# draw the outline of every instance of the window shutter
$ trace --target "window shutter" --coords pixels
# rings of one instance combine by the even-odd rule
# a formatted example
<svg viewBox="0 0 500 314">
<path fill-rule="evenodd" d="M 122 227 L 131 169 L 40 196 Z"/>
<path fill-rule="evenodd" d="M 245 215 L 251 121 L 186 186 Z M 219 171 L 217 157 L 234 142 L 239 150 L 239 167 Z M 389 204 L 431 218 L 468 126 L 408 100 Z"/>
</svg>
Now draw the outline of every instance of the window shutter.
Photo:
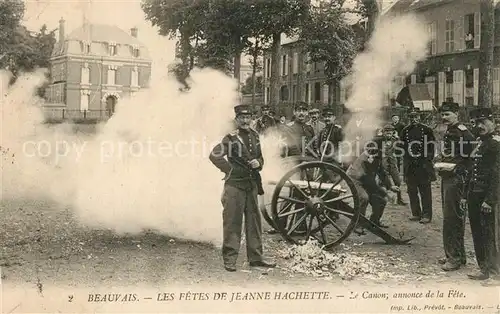
<svg viewBox="0 0 500 314">
<path fill-rule="evenodd" d="M 411 84 L 416 84 L 417 83 L 416 80 L 416 76 L 417 75 L 413 74 L 411 76 Z"/>
<path fill-rule="evenodd" d="M 345 84 L 346 83 L 342 82 L 340 84 L 340 96 L 339 94 L 340 102 L 341 104 L 345 104 L 346 100 L 346 91 Z"/>
<path fill-rule="evenodd" d="M 500 68 L 494 68 L 493 71 L 493 105 L 498 106 L 500 106 Z"/>
<path fill-rule="evenodd" d="M 461 105 L 465 104 L 464 103 L 464 85 L 463 74 L 463 70 L 456 70 L 458 71 L 454 71 L 453 75 L 454 79 L 453 88 L 453 95 L 454 101 Z"/>
<path fill-rule="evenodd" d="M 289 59 L 287 53 L 285 56 L 285 64 L 284 75 L 288 75 L 289 65 Z"/>
<path fill-rule="evenodd" d="M 454 21 L 455 27 L 454 31 L 455 43 L 455 51 L 459 51 L 463 50 L 465 45 L 464 40 L 464 35 L 463 18 L 460 18 Z"/>
<path fill-rule="evenodd" d="M 439 72 L 438 75 L 438 106 L 442 106 L 440 105 L 444 102 L 445 94 L 445 73 L 443 72 Z"/>
<path fill-rule="evenodd" d="M 308 83 L 308 90 L 309 90 L 307 102 L 309 105 L 311 102 L 313 92 L 312 87 L 313 89 L 313 85 L 310 83 Z"/>
<path fill-rule="evenodd" d="M 478 104 L 478 100 L 479 82 L 479 69 L 475 69 L 473 70 L 474 88 L 474 105 L 477 106 Z"/>
<path fill-rule="evenodd" d="M 328 104 L 328 99 L 329 87 L 326 83 L 323 85 L 322 102 L 324 104 Z"/>
<path fill-rule="evenodd" d="M 297 74 L 298 72 L 298 65 L 299 57 L 297 52 L 296 51 L 293 55 L 293 74 Z"/>
<path fill-rule="evenodd" d="M 481 16 L 480 12 L 475 12 L 474 15 L 474 48 L 480 48 L 481 28 Z"/>
</svg>

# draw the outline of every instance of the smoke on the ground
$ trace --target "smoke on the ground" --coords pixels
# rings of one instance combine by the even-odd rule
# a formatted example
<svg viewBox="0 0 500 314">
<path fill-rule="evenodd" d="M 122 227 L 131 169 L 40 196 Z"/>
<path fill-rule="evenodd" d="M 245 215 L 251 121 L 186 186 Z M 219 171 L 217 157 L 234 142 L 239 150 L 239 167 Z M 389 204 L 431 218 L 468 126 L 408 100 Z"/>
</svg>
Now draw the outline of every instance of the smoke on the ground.
<svg viewBox="0 0 500 314">
<path fill-rule="evenodd" d="M 136 233 L 148 228 L 161 233 L 190 240 L 220 244 L 222 225 L 222 207 L 220 201 L 223 174 L 209 162 L 208 156 L 212 148 L 232 126 L 231 121 L 234 116 L 233 107 L 237 103 L 236 83 L 232 78 L 213 70 L 194 70 L 191 75 L 191 88 L 189 92 L 180 92 L 181 85 L 167 72 L 167 63 L 154 66 L 155 75 L 149 87 L 131 98 L 120 99 L 116 112 L 107 123 L 100 125 L 98 133 L 93 135 L 74 132 L 71 125 L 44 125 L 41 107 L 43 101 L 34 95 L 35 90 L 44 80 L 43 73 L 25 74 L 11 87 L 7 89 L 8 73 L 2 72 L 2 124 L 1 145 L 3 153 L 1 179 L 2 200 L 13 199 L 37 199 L 48 198 L 60 205 L 69 207 L 80 222 L 89 227 L 111 229 L 119 233 Z"/>
<path fill-rule="evenodd" d="M 345 81 L 351 88 L 350 95 L 345 105 L 352 115 L 345 128 L 346 140 L 350 143 L 356 142 L 357 136 L 366 141 L 373 137 L 377 128 L 382 127 L 383 122 L 382 107 L 389 104 L 386 94 L 391 88 L 391 82 L 397 75 L 407 75 L 413 71 L 418 61 L 423 60 L 426 56 L 429 37 L 425 24 L 413 15 L 385 18 L 378 22 L 370 40 L 367 45 L 366 50 L 355 58 L 352 75 Z"/>
</svg>

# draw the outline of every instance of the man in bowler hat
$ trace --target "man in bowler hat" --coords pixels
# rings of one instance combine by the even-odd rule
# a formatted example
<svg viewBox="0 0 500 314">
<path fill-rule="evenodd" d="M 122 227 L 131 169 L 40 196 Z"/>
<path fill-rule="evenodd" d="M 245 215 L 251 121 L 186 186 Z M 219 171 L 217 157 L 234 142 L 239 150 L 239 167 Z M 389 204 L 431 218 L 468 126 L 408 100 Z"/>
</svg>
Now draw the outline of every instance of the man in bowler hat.
<svg viewBox="0 0 500 314">
<path fill-rule="evenodd" d="M 411 210 L 412 214 L 411 221 L 419 221 L 423 224 L 431 223 L 432 218 L 432 199 L 431 182 L 436 180 L 433 164 L 433 160 L 435 153 L 435 137 L 431 128 L 421 123 L 419 115 L 420 113 L 419 108 L 412 108 L 409 114 L 410 124 L 403 129 L 401 139 L 403 143 L 403 171 L 407 187 Z"/>
<path fill-rule="evenodd" d="M 225 174 L 224 182 L 224 189 L 221 201 L 223 206 L 223 239 L 222 252 L 225 269 L 232 272 L 236 270 L 236 263 L 240 248 L 243 216 L 245 216 L 245 227 L 247 256 L 250 266 L 275 267 L 274 263 L 266 262 L 263 257 L 262 232 L 262 225 L 260 213 L 258 207 L 258 195 L 264 194 L 260 173 L 264 164 L 258 133 L 250 128 L 251 117 L 252 113 L 249 106 L 239 105 L 234 108 L 236 116 L 237 129 L 224 136 L 220 144 L 214 147 L 209 158 L 212 163 Z"/>
<path fill-rule="evenodd" d="M 477 108 L 471 112 L 470 116 L 474 122 L 479 134 L 480 143 L 476 151 L 473 155 L 473 159 L 472 170 L 467 177 L 466 198 L 461 201 L 461 204 L 467 205 L 471 230 L 476 258 L 479 268 L 479 273 L 468 275 L 470 279 L 477 280 L 484 280 L 493 275 L 498 275 L 499 271 L 498 258 L 498 240 L 495 229 L 498 229 L 498 220 L 500 202 L 499 201 L 500 167 L 500 136 L 494 133 L 495 125 L 491 109 L 489 108 Z"/>
<path fill-rule="evenodd" d="M 466 126 L 459 122 L 458 113 L 460 104 L 452 102 L 444 102 L 439 109 L 443 122 L 447 127 L 443 140 L 443 148 L 441 154 L 437 159 L 442 167 L 438 167 L 438 163 L 436 163 L 436 169 L 441 179 L 441 191 L 443 215 L 443 244 L 446 257 L 439 260 L 442 265 L 442 270 L 449 271 L 455 270 L 466 264 L 466 259 L 464 241 L 465 217 L 465 212 L 461 209 L 460 204 L 464 188 L 465 178 L 470 168 L 472 160 L 470 156 L 473 150 L 473 143 L 475 139 L 471 132 Z"/>
</svg>

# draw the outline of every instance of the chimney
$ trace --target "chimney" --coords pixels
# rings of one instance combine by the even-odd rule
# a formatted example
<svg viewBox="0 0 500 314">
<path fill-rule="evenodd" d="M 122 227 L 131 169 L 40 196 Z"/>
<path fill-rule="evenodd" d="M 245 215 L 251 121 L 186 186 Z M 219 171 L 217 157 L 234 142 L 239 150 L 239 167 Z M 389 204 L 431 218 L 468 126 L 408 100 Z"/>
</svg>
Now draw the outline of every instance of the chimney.
<svg viewBox="0 0 500 314">
<path fill-rule="evenodd" d="M 138 36 L 138 28 L 136 27 L 134 27 L 130 29 L 131 36 L 135 37 L 136 39 Z"/>
<path fill-rule="evenodd" d="M 61 44 L 64 40 L 65 34 L 64 26 L 65 28 L 65 21 L 62 17 L 59 22 L 59 41 Z"/>
</svg>

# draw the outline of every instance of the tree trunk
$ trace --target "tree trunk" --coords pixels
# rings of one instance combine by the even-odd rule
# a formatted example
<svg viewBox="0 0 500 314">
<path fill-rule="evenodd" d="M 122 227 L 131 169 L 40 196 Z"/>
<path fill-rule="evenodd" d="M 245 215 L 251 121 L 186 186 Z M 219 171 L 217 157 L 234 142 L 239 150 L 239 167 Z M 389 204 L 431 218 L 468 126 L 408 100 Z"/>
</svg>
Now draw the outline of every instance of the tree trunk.
<svg viewBox="0 0 500 314">
<path fill-rule="evenodd" d="M 363 0 L 363 5 L 365 6 L 367 13 L 367 25 L 366 36 L 366 40 L 370 40 L 369 39 L 375 28 L 376 21 L 377 19 L 379 14 L 379 10 L 377 0 Z"/>
<path fill-rule="evenodd" d="M 255 105 L 256 85 L 256 73 L 258 64 L 259 46 L 259 40 L 257 39 L 256 38 L 253 52 L 252 71 L 252 99 L 251 104 L 254 111 L 255 109 Z"/>
<path fill-rule="evenodd" d="M 271 51 L 272 49 L 271 75 L 270 80 L 270 105 L 275 107 L 279 104 L 279 99 L 280 85 L 279 87 L 280 79 L 280 75 L 279 71 L 281 48 L 281 32 L 273 34 Z"/>
<path fill-rule="evenodd" d="M 479 62 L 479 77 L 478 106 L 485 107 L 491 107 L 492 103 L 493 89 L 492 75 L 493 61 L 494 43 L 495 19 L 494 0 L 480 0 L 481 24 Z"/>
<path fill-rule="evenodd" d="M 300 41 L 298 44 L 300 50 L 298 64 L 297 87 L 297 97 L 296 101 L 307 101 L 305 98 L 306 71 L 307 61 L 306 56 L 307 52 L 303 44 Z M 311 4 L 311 0 L 306 0 L 306 9 L 304 13 L 304 22 L 307 23 L 309 16 Z"/>
</svg>

